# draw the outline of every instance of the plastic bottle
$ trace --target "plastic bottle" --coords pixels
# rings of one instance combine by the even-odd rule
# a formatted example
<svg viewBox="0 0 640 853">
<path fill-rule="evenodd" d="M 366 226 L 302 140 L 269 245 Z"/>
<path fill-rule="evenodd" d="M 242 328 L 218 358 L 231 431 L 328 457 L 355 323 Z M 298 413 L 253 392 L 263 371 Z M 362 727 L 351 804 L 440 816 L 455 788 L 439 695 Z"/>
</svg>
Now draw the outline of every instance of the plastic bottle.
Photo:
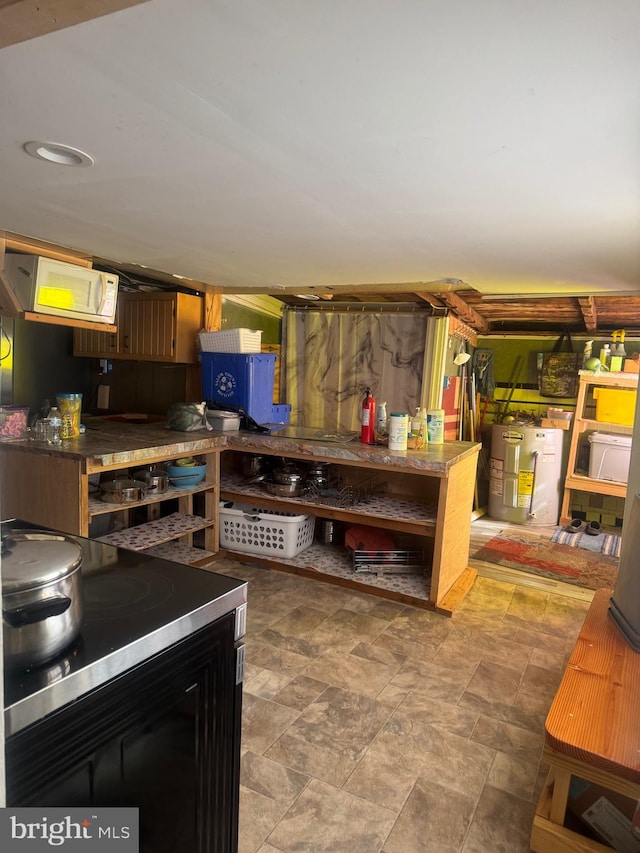
<svg viewBox="0 0 640 853">
<path fill-rule="evenodd" d="M 427 411 L 425 407 L 420 408 L 420 431 L 423 436 L 424 440 L 424 447 L 426 447 L 428 443 L 428 432 Z"/>
<path fill-rule="evenodd" d="M 587 361 L 589 359 L 592 357 L 592 347 L 594 341 L 590 340 L 585 342 L 584 346 L 582 366 L 584 368 Z"/>
<path fill-rule="evenodd" d="M 434 409 L 427 412 L 427 424 L 428 440 L 430 443 L 437 444 L 444 442 L 444 416 L 445 414 L 443 409 Z"/>
<path fill-rule="evenodd" d="M 609 367 L 609 361 L 611 353 L 610 346 L 609 344 L 604 344 L 600 351 L 600 361 L 604 366 Z"/>
<path fill-rule="evenodd" d="M 362 403 L 361 412 L 361 443 L 368 444 L 375 444 L 375 400 L 372 395 L 370 390 L 367 386 L 365 397 Z"/>
<path fill-rule="evenodd" d="M 47 442 L 54 445 L 60 445 L 62 442 L 62 420 L 56 407 L 50 409 L 47 426 Z"/>
<path fill-rule="evenodd" d="M 387 402 L 380 402 L 376 409 L 376 424 L 375 431 L 377 437 L 382 437 L 387 435 Z"/>
<path fill-rule="evenodd" d="M 423 409 L 420 407 L 416 407 L 416 414 L 411 418 L 410 427 L 410 435 L 413 440 L 411 445 L 415 449 L 423 449 L 427 442 L 426 411 L 423 417 Z"/>
<path fill-rule="evenodd" d="M 410 435 L 416 437 L 420 436 L 420 407 L 416 407 L 415 415 L 411 417 Z"/>
</svg>

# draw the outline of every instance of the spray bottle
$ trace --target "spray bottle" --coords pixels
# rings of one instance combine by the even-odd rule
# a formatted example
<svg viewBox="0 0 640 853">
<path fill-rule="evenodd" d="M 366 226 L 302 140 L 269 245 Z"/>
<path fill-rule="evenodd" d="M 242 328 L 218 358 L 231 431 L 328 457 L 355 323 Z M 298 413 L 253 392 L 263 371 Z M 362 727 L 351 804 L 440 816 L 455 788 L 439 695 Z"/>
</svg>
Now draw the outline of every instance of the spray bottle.
<svg viewBox="0 0 640 853">
<path fill-rule="evenodd" d="M 369 387 L 367 387 L 365 396 L 362 403 L 361 414 L 361 443 L 368 444 L 375 444 L 375 400 L 372 395 Z"/>
<path fill-rule="evenodd" d="M 621 371 L 623 368 L 623 363 L 626 356 L 626 351 L 624 345 L 625 333 L 625 329 L 617 329 L 612 334 L 612 340 L 610 370 L 613 371 Z"/>
</svg>

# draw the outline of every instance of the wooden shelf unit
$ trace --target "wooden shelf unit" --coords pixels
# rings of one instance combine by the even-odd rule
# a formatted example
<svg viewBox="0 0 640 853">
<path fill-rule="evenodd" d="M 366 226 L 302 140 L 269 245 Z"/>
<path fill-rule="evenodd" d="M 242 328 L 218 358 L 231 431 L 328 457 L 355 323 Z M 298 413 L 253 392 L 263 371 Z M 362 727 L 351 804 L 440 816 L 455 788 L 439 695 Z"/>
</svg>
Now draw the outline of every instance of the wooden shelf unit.
<svg viewBox="0 0 640 853">
<path fill-rule="evenodd" d="M 571 500 L 573 491 L 580 491 L 622 498 L 626 498 L 627 484 L 591 478 L 577 469 L 577 465 L 581 444 L 586 433 L 598 431 L 630 436 L 634 427 L 600 421 L 592 417 L 586 417 L 585 413 L 591 402 L 590 396 L 593 389 L 598 387 L 636 390 L 638 385 L 638 376 L 634 374 L 624 374 L 620 373 L 606 374 L 580 370 L 580 380 L 569 450 L 569 454 L 560 515 L 560 524 L 565 525 L 571 522 Z"/>
<path fill-rule="evenodd" d="M 417 469 L 394 469 L 391 464 L 386 464 L 376 471 L 374 466 L 367 466 L 366 474 L 376 476 L 383 487 L 381 495 L 374 493 L 370 499 L 347 507 L 331 506 L 304 496 L 292 499 L 271 496 L 258 486 L 245 484 L 237 473 L 240 453 L 226 449 L 222 455 L 221 500 L 235 501 L 265 509 L 278 509 L 303 513 L 356 525 L 376 526 L 381 529 L 422 538 L 428 542 L 427 550 L 432 551 L 428 608 L 449 616 L 474 582 L 477 572 L 468 566 L 470 521 L 477 457 L 475 453 L 453 466 L 446 477 Z M 364 471 L 358 462 L 327 458 L 336 473 L 357 478 Z M 276 560 L 250 555 L 253 561 L 281 569 Z M 262 448 L 255 453 L 265 456 L 266 450 Z M 296 459 L 295 454 L 287 454 L 287 458 Z M 281 454 L 268 454 L 281 458 Z"/>
</svg>

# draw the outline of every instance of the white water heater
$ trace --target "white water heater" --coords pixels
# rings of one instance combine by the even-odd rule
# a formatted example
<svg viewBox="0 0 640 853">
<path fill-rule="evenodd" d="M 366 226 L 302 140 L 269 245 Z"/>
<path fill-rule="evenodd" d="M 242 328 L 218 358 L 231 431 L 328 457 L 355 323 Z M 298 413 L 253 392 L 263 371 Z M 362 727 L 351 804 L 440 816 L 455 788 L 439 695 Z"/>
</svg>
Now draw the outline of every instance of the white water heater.
<svg viewBox="0 0 640 853">
<path fill-rule="evenodd" d="M 558 523 L 561 494 L 563 431 L 532 426 L 494 425 L 492 429 L 489 480 L 488 514 L 491 518 L 516 523 L 535 525 L 554 525 Z"/>
</svg>

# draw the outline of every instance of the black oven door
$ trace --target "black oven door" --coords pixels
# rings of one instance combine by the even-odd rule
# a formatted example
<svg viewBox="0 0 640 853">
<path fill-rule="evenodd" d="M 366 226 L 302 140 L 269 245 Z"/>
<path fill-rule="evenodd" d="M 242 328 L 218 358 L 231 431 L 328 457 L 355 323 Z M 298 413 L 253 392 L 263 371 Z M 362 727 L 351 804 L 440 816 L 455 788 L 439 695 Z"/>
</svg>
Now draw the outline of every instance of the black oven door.
<svg viewBox="0 0 640 853">
<path fill-rule="evenodd" d="M 140 808 L 140 853 L 174 853 L 179 850 L 201 853 L 232 853 L 237 850 L 242 671 L 236 660 L 245 651 L 234 643 L 235 617 L 232 613 L 33 725 L 11 736 L 6 742 L 7 806 L 39 806 L 128 805 Z"/>
</svg>

